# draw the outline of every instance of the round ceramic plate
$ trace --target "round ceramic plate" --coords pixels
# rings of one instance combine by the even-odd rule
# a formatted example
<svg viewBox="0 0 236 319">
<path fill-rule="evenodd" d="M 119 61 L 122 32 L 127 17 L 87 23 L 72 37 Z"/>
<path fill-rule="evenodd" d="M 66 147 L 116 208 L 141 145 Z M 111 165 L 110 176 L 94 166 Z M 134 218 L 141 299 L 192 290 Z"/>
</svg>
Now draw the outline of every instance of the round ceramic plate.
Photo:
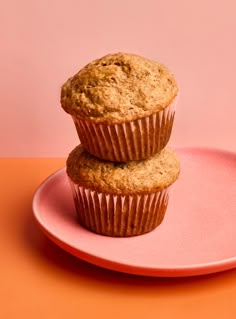
<svg viewBox="0 0 236 319">
<path fill-rule="evenodd" d="M 181 162 L 181 174 L 171 191 L 169 205 L 164 220 L 160 226 L 150 233 L 135 237 L 123 238 L 113 238 L 95 234 L 85 229 L 78 224 L 69 185 L 66 174 L 65 169 L 60 170 L 46 179 L 36 191 L 33 201 L 33 208 L 35 219 L 42 230 L 49 238 L 66 251 L 86 261 L 102 267 L 122 272 L 140 275 L 169 277 L 186 276 L 206 274 L 236 268 L 236 154 L 222 151 L 192 148 L 177 149 Z"/>
</svg>

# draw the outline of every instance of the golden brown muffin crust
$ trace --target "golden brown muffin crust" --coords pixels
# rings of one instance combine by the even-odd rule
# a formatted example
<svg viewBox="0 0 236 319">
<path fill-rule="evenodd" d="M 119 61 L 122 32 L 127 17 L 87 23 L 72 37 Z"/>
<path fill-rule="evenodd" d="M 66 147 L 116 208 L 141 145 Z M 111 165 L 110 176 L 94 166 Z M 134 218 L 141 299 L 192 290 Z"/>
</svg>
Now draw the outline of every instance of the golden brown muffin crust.
<svg viewBox="0 0 236 319">
<path fill-rule="evenodd" d="M 162 110 L 170 104 L 178 93 L 178 88 L 175 79 L 169 70 L 162 64 L 142 57 L 134 54 L 117 53 L 107 55 L 88 64 L 72 77 L 62 86 L 61 95 L 61 105 L 65 111 L 74 116 L 99 123 L 106 123 L 111 124 L 124 122 L 147 116 L 155 112 Z"/>
<path fill-rule="evenodd" d="M 180 169 L 180 165 L 176 153 L 172 150 L 167 148 L 150 158 L 142 161 L 134 161 L 122 163 L 117 163 L 99 160 L 86 151 L 84 149 L 80 144 L 71 152 L 67 160 L 67 173 L 73 182 L 88 188 L 97 190 L 99 192 L 121 194 L 127 194 L 148 193 L 158 191 L 171 185 L 178 177 Z"/>
</svg>

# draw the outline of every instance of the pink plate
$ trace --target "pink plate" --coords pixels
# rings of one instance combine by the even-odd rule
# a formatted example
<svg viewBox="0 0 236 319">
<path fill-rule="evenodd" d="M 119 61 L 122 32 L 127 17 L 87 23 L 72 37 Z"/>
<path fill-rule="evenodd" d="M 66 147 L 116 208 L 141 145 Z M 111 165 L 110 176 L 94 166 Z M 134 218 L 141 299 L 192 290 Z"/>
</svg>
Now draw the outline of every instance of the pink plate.
<svg viewBox="0 0 236 319">
<path fill-rule="evenodd" d="M 66 174 L 64 168 L 49 177 L 41 185 L 36 192 L 33 201 L 33 208 L 35 219 L 42 230 L 49 238 L 66 251 L 86 261 L 105 268 L 138 275 L 172 277 L 198 275 L 222 271 L 236 267 L 236 154 L 222 151 L 193 148 L 183 148 L 177 149 L 181 162 L 181 174 L 179 179 L 172 188 L 169 205 L 165 218 L 162 224 L 153 231 L 147 234 L 135 237 L 125 238 L 115 238 L 98 235 L 91 232 L 80 226 L 77 221 L 71 193 Z"/>
</svg>

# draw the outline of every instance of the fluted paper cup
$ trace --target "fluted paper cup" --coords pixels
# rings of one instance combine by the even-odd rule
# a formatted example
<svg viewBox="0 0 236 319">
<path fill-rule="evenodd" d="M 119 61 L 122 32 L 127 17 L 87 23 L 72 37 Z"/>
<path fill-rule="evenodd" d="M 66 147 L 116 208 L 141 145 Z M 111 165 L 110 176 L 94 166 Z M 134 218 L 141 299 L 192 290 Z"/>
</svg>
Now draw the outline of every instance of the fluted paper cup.
<svg viewBox="0 0 236 319">
<path fill-rule="evenodd" d="M 93 123 L 90 121 L 82 119 L 72 116 L 80 141 L 83 146 L 88 152 L 97 157 L 104 160 L 122 162 L 145 159 L 162 150 L 168 142 L 171 134 L 175 113 L 175 107 L 176 101 L 175 101 L 163 110 L 146 117 L 131 121 L 112 125 Z"/>
<path fill-rule="evenodd" d="M 72 190 L 77 215 L 80 224 L 91 231 L 102 235 L 120 237 L 137 236 L 151 231 L 157 227 L 162 222 L 167 208 L 169 196 L 169 187 L 158 192 L 144 194 L 130 195 L 120 195 L 101 193 L 91 189 L 85 188 L 75 183 L 69 178 Z"/>
</svg>

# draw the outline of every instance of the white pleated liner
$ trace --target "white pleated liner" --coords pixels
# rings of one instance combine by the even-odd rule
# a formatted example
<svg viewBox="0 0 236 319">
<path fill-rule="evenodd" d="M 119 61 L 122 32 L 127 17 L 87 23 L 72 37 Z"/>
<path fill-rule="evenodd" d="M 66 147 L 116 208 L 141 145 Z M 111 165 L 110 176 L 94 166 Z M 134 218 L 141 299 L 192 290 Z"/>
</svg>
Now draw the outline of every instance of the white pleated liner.
<svg viewBox="0 0 236 319">
<path fill-rule="evenodd" d="M 73 120 L 75 124 L 80 141 L 86 150 L 97 157 L 105 160 L 123 162 L 133 160 L 138 160 L 145 159 L 153 155 L 165 147 L 169 140 L 171 134 L 175 112 L 175 100 L 172 104 L 163 110 L 146 117 L 125 123 L 111 125 L 105 124 L 98 124 L 83 120 L 73 116 Z"/>
<path fill-rule="evenodd" d="M 90 230 L 96 233 L 109 236 L 123 237 L 140 235 L 149 232 L 157 227 L 162 221 L 164 217 L 168 203 L 169 195 L 169 189 L 167 188 L 159 192 L 135 195 L 117 195 L 101 193 L 75 184 L 69 179 L 72 188 L 76 210 L 80 224 Z"/>
</svg>

